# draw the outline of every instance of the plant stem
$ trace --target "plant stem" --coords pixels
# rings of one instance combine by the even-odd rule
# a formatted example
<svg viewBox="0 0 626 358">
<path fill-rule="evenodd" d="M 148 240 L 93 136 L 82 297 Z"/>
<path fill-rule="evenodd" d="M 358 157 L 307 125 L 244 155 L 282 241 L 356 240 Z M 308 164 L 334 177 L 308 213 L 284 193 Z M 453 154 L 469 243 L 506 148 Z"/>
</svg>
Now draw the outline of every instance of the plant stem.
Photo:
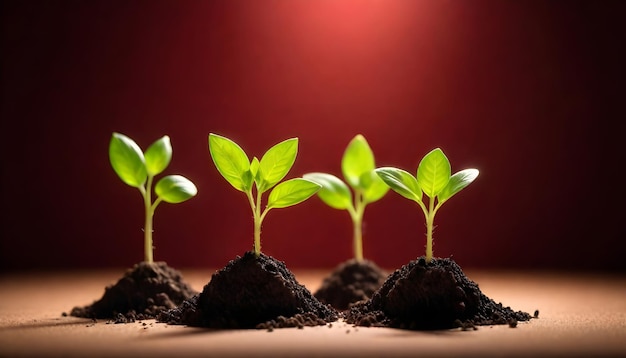
<svg viewBox="0 0 626 358">
<path fill-rule="evenodd" d="M 148 175 L 146 187 L 140 187 L 140 190 L 144 199 L 145 213 L 144 238 L 144 261 L 149 263 L 153 263 L 153 217 L 154 209 L 151 202 L 151 190 L 153 178 L 152 176 Z"/>
<path fill-rule="evenodd" d="M 246 192 L 252 212 L 253 216 L 254 228 L 254 237 L 253 250 L 256 257 L 260 257 L 260 237 L 261 225 L 260 208 L 259 210 L 260 202 L 260 195 L 257 193 L 256 203 L 253 197 L 252 189 L 248 189 L 250 190 Z"/>
<path fill-rule="evenodd" d="M 261 242 L 260 238 L 261 232 L 261 228 L 264 215 L 261 215 L 261 201 L 262 193 L 259 191 L 257 191 L 256 210 L 255 217 L 254 250 L 256 257 L 259 257 L 261 252 Z"/>
<path fill-rule="evenodd" d="M 354 204 L 355 210 L 350 212 L 352 218 L 353 224 L 353 247 L 355 260 L 359 262 L 363 261 L 362 229 L 362 226 L 364 211 L 366 204 L 363 200 L 362 192 L 356 190 L 355 195 L 355 202 Z"/>
<path fill-rule="evenodd" d="M 262 193 L 257 190 L 256 197 L 256 202 L 253 197 L 252 188 L 250 190 L 246 192 L 252 210 L 254 222 L 254 244 L 253 249 L 256 257 L 259 257 L 261 253 L 261 242 L 260 238 L 262 222 L 268 210 L 267 209 L 261 214 L 261 203 Z"/>
<path fill-rule="evenodd" d="M 430 197 L 429 202 L 429 208 L 428 213 L 426 216 L 427 229 L 426 252 L 426 263 L 430 263 L 433 257 L 433 235 L 434 217 L 436 212 L 434 208 L 434 203 L 435 199 Z"/>
<path fill-rule="evenodd" d="M 361 262 L 363 260 L 362 237 L 362 227 L 361 220 L 355 219 L 354 221 L 353 219 L 354 229 L 354 236 L 353 241 L 354 251 L 354 255 L 357 262 Z"/>
<path fill-rule="evenodd" d="M 260 255 L 261 250 L 260 245 L 260 239 L 261 223 L 259 219 L 255 216 L 254 225 L 254 252 L 256 257 L 259 257 Z"/>
</svg>

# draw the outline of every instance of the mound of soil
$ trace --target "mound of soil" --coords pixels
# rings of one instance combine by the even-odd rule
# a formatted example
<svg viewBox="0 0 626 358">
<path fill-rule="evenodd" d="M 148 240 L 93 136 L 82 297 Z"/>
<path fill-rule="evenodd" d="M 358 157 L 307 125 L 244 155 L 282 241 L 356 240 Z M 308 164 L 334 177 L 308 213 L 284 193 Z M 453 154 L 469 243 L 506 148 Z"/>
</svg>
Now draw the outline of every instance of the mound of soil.
<svg viewBox="0 0 626 358">
<path fill-rule="evenodd" d="M 346 322 L 361 326 L 379 326 L 421 330 L 444 329 L 459 327 L 467 328 L 479 325 L 491 325 L 508 324 L 512 327 L 516 326 L 518 321 L 526 321 L 531 318 L 530 314 L 505 307 L 500 303 L 496 303 L 481 292 L 477 284 L 467 278 L 458 265 L 451 259 L 434 258 L 429 264 L 422 258 L 412 261 L 390 275 L 381 288 L 373 294 L 369 301 L 357 303 L 346 313 Z"/>
<path fill-rule="evenodd" d="M 132 322 L 136 320 L 155 318 L 162 311 L 173 308 L 197 294 L 184 280 L 180 272 L 170 267 L 164 262 L 141 262 L 126 272 L 122 278 L 114 285 L 106 287 L 103 297 L 99 300 L 88 306 L 73 308 L 70 315 L 78 317 L 108 319 L 115 319 L 116 323 Z"/>
<path fill-rule="evenodd" d="M 222 329 L 261 328 L 271 329 L 275 328 L 323 325 L 338 319 L 338 314 L 332 307 L 322 304 L 303 286 L 299 284 L 283 262 L 262 254 L 257 258 L 253 252 L 248 252 L 243 256 L 231 261 L 222 269 L 216 272 L 200 294 L 184 302 L 177 308 L 162 312 L 157 319 L 161 322 Z"/>
<path fill-rule="evenodd" d="M 313 295 L 323 303 L 329 304 L 339 310 L 347 310 L 354 303 L 360 301 L 369 299 L 375 291 L 381 287 L 387 277 L 387 273 L 382 270 L 374 263 L 367 260 L 359 261 L 352 259 L 341 264 L 327 277 L 324 280 L 321 287 Z"/>
</svg>

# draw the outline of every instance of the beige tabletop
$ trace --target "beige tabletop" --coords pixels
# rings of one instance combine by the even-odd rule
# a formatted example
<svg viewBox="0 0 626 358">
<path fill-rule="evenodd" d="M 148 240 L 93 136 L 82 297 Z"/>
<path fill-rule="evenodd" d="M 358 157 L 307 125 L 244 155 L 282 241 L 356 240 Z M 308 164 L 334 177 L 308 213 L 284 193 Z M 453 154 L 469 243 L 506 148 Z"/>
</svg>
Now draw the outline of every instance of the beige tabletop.
<svg viewBox="0 0 626 358">
<path fill-rule="evenodd" d="M 342 322 L 336 322 L 332 326 L 308 327 L 297 329 L 216 331 L 182 326 L 170 326 L 150 320 L 128 324 L 111 324 L 102 319 L 94 323 L 89 320 L 62 316 L 74 306 L 88 304 L 101 296 L 106 285 L 114 283 L 123 274 L 124 270 L 6 274 L 0 276 L 0 357 L 277 357 L 290 356 L 323 357 L 601 357 L 626 357 L 626 276 L 560 274 L 556 273 L 470 271 L 465 273 L 491 298 L 515 309 L 529 312 L 540 311 L 539 318 L 512 328 L 505 326 L 483 326 L 475 331 L 454 330 L 418 332 L 384 328 L 354 327 Z M 297 280 L 314 291 L 329 270 L 294 270 Z M 184 275 L 194 288 L 201 290 L 211 276 L 212 270 L 182 270 Z"/>
</svg>

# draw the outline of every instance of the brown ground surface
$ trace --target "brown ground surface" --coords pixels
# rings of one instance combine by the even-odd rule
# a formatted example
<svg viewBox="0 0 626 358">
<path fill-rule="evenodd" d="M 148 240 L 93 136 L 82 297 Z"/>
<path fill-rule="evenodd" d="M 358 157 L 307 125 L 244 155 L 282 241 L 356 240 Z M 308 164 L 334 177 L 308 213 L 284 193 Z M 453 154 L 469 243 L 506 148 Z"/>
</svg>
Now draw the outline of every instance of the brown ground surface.
<svg viewBox="0 0 626 358">
<path fill-rule="evenodd" d="M 102 295 L 105 286 L 114 282 L 124 269 L 106 271 L 6 274 L 0 275 L 0 357 L 194 357 L 278 357 L 285 356 L 368 357 L 413 357 L 417 356 L 442 357 L 626 357 L 626 276 L 576 275 L 554 273 L 466 271 L 467 276 L 478 284 L 484 293 L 495 300 L 511 307 L 533 313 L 538 308 L 540 317 L 512 328 L 506 326 L 482 326 L 476 331 L 447 330 L 420 332 L 383 328 L 355 327 L 338 321 L 329 326 L 280 329 L 269 332 L 265 330 L 234 330 L 220 331 L 161 324 L 151 320 L 127 324 L 108 324 L 104 319 L 93 322 L 88 319 L 60 316 L 76 305 L 87 304 Z M 294 271 L 297 280 L 312 291 L 316 290 L 331 269 L 315 271 Z M 212 270 L 180 270 L 195 290 L 201 290 L 211 276 Z"/>
</svg>

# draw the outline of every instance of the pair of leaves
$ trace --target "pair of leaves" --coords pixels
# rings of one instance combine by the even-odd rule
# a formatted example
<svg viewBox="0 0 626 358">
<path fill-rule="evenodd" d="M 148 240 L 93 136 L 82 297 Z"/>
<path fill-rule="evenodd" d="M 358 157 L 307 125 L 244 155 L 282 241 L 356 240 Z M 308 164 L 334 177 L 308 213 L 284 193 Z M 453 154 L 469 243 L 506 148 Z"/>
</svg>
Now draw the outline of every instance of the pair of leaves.
<svg viewBox="0 0 626 358">
<path fill-rule="evenodd" d="M 316 193 L 320 186 L 308 180 L 296 178 L 278 184 L 287 174 L 295 162 L 298 148 L 298 138 L 287 139 L 273 146 L 262 156 L 261 160 L 255 157 L 250 161 L 244 150 L 235 142 L 225 137 L 211 133 L 208 139 L 211 157 L 219 173 L 236 189 L 243 192 L 251 192 L 254 183 L 260 195 L 273 187 L 268 199 L 267 208 L 282 208 L 298 204 Z"/>
<path fill-rule="evenodd" d="M 119 133 L 113 133 L 109 146 L 109 159 L 114 170 L 123 182 L 133 187 L 140 188 L 144 186 L 149 176 L 152 177 L 164 171 L 170 163 L 172 156 L 172 148 L 169 136 L 164 136 L 150 145 L 144 154 L 141 149 L 131 138 Z M 179 203 L 189 199 L 197 194 L 197 189 L 193 183 L 183 176 L 177 175 L 169 175 L 159 180 L 155 187 L 155 191 L 162 200 L 171 203 Z"/>
<path fill-rule="evenodd" d="M 427 154 L 420 162 L 418 168 L 416 178 L 408 172 L 401 169 L 390 167 L 377 168 L 376 172 L 389 187 L 404 197 L 415 201 L 421 203 L 423 194 L 432 199 L 437 198 L 439 206 L 454 195 L 466 187 L 476 179 L 479 174 L 478 169 L 466 169 L 451 175 L 451 169 L 449 161 L 441 149 L 437 148 Z"/>
<path fill-rule="evenodd" d="M 389 188 L 375 172 L 375 161 L 373 153 L 369 145 L 363 136 L 359 134 L 352 139 L 345 151 L 341 163 L 343 175 L 346 181 L 354 190 L 362 193 L 364 201 L 368 203 L 374 202 L 382 198 L 387 192 Z M 353 201 L 352 194 L 348 186 L 342 180 L 335 176 L 330 174 L 317 172 L 305 174 L 304 178 L 309 179 L 321 185 L 322 189 L 317 193 L 321 200 L 333 208 L 346 210 L 353 206 Z"/>
</svg>

